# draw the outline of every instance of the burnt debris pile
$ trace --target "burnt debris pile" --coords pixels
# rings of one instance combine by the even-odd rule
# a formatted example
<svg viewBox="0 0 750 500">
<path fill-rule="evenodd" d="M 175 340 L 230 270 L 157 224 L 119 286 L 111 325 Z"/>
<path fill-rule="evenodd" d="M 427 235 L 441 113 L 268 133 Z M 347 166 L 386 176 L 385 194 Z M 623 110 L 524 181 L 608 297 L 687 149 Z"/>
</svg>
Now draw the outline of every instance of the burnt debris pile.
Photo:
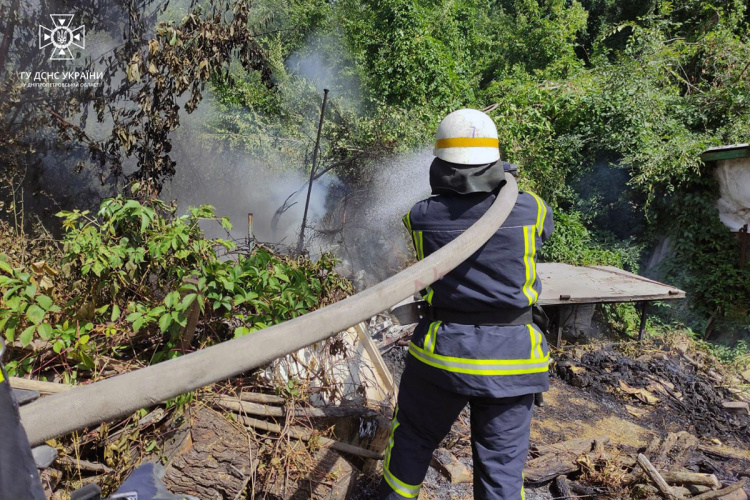
<svg viewBox="0 0 750 500">
<path fill-rule="evenodd" d="M 644 404 L 658 406 L 663 410 L 658 413 L 662 426 L 687 429 L 702 438 L 732 439 L 750 445 L 750 437 L 747 417 L 738 412 L 728 411 L 726 403 L 734 402 L 735 397 L 722 383 L 722 377 L 714 370 L 704 371 L 701 363 L 690 356 L 679 352 L 658 350 L 632 358 L 610 347 L 585 353 L 576 359 L 576 351 L 566 352 L 558 357 L 556 373 L 564 380 L 577 387 L 588 387 L 596 393 L 617 393 Z"/>
</svg>

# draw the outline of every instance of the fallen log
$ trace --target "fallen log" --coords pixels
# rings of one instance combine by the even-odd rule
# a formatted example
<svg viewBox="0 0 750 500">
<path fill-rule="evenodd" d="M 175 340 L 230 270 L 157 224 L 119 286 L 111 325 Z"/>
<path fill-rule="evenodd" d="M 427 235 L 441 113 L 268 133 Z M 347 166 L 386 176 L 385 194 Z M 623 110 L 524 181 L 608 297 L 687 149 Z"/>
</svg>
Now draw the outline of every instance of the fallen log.
<svg viewBox="0 0 750 500">
<path fill-rule="evenodd" d="M 721 486 L 717 478 L 714 474 L 710 474 L 686 472 L 663 472 L 661 475 L 668 484 L 677 485 L 702 485 L 717 489 Z"/>
<path fill-rule="evenodd" d="M 329 447 L 345 453 L 372 459 L 382 460 L 383 456 L 381 454 L 350 444 L 337 441 L 321 436 L 315 436 L 310 430 L 292 426 L 283 428 L 279 425 L 238 414 L 235 415 L 243 425 L 256 429 L 272 432 L 280 434 L 285 431 L 290 437 L 304 441 L 308 441 L 314 437 L 320 446 L 325 447 Z"/>
<path fill-rule="evenodd" d="M 655 484 L 661 493 L 669 500 L 677 500 L 683 498 L 677 495 L 676 495 L 645 455 L 639 454 L 637 458 L 638 463 Z"/>
<path fill-rule="evenodd" d="M 722 497 L 740 489 L 745 487 L 748 482 L 748 478 L 743 478 L 743 479 L 732 485 L 722 489 L 714 491 L 707 492 L 693 497 L 689 500 L 710 500 L 716 498 Z"/>
</svg>

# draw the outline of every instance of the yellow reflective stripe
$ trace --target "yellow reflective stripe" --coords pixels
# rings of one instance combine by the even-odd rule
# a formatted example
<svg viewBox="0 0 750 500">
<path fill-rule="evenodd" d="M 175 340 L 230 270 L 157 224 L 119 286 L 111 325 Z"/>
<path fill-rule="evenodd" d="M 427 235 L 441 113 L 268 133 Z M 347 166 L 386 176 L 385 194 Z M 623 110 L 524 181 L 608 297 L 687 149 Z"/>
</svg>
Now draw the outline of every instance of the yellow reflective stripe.
<svg viewBox="0 0 750 500">
<path fill-rule="evenodd" d="M 544 355 L 542 346 L 543 344 L 542 336 L 541 332 L 537 332 L 538 338 L 537 348 L 538 350 L 538 358 L 542 358 Z"/>
<path fill-rule="evenodd" d="M 536 302 L 538 298 L 538 293 L 533 287 L 537 277 L 536 270 L 535 256 L 536 246 L 536 239 L 534 235 L 534 231 L 533 227 L 529 227 L 529 236 L 531 251 L 529 258 L 529 262 L 531 269 L 531 279 L 529 285 L 529 289 L 533 297 L 533 299 L 530 305 Z"/>
<path fill-rule="evenodd" d="M 409 498 L 413 498 L 418 496 L 421 485 L 409 485 L 401 481 L 392 474 L 389 469 L 391 456 L 395 441 L 395 432 L 400 424 L 397 419 L 399 409 L 397 405 L 394 411 L 394 415 L 388 445 L 386 449 L 383 467 L 383 474 L 384 478 L 395 492 L 396 491 L 401 495 Z"/>
<path fill-rule="evenodd" d="M 546 217 L 546 213 L 547 209 L 544 203 L 538 196 L 531 192 L 527 191 L 536 201 L 538 206 L 536 226 L 537 232 L 540 237 L 542 233 L 544 221 Z"/>
<path fill-rule="evenodd" d="M 410 218 L 410 213 L 408 213 L 401 219 L 408 230 L 412 239 L 412 242 L 416 252 L 419 261 L 419 250 L 415 233 L 412 229 Z"/>
<path fill-rule="evenodd" d="M 428 304 L 432 305 L 432 301 L 434 294 L 434 288 L 433 290 L 430 286 L 426 287 L 427 292 L 426 296 L 422 297 L 428 302 Z"/>
<path fill-rule="evenodd" d="M 410 485 L 401 481 L 392 474 L 387 467 L 384 467 L 384 478 L 394 491 L 403 496 L 409 498 L 414 498 L 418 497 L 421 485 Z"/>
<path fill-rule="evenodd" d="M 423 249 L 423 242 L 422 231 L 412 231 L 412 237 L 417 257 L 418 260 L 422 260 L 424 258 Z"/>
<path fill-rule="evenodd" d="M 499 142 L 497 138 L 476 138 L 460 137 L 458 138 L 448 138 L 438 139 L 436 142 L 436 149 L 460 147 L 490 147 L 499 148 Z"/>
<path fill-rule="evenodd" d="M 530 358 L 535 359 L 542 359 L 544 355 L 542 347 L 542 334 L 535 328 L 530 324 L 526 324 L 529 331 L 531 342 L 531 354 Z"/>
<path fill-rule="evenodd" d="M 521 500 L 525 500 L 525 493 L 524 486 L 525 478 L 522 471 L 522 475 L 521 494 Z"/>
<path fill-rule="evenodd" d="M 409 353 L 419 360 L 431 366 L 451 372 L 458 373 L 481 375 L 511 375 L 535 373 L 539 373 L 547 371 L 549 363 L 549 354 L 540 359 L 523 359 L 501 360 L 460 358 L 445 356 L 428 352 L 410 341 L 409 348 Z"/>
<path fill-rule="evenodd" d="M 442 321 L 437 321 L 431 323 L 428 328 L 428 332 L 425 338 L 424 343 L 424 349 L 429 352 L 434 353 L 435 348 L 436 344 L 436 337 L 437 331 Z"/>
<path fill-rule="evenodd" d="M 0 370 L 0 383 L 4 382 L 5 380 L 4 375 L 1 369 Z"/>
<path fill-rule="evenodd" d="M 403 222 L 407 229 L 411 232 L 412 228 L 411 227 L 410 217 L 410 213 L 407 213 L 402 219 Z"/>
<path fill-rule="evenodd" d="M 525 269 L 525 281 L 522 290 L 529 301 L 528 304 L 531 305 L 535 303 L 537 296 L 537 292 L 532 288 L 536 278 L 536 273 L 534 260 L 535 248 L 534 226 L 523 226 L 524 240 L 524 253 L 523 258 Z"/>
<path fill-rule="evenodd" d="M 388 467 L 390 463 L 391 451 L 394 445 L 395 440 L 394 437 L 395 431 L 400 424 L 397 419 L 398 409 L 399 409 L 397 404 L 394 411 L 394 416 L 392 422 L 392 427 L 387 448 L 385 454 L 384 467 Z"/>
</svg>

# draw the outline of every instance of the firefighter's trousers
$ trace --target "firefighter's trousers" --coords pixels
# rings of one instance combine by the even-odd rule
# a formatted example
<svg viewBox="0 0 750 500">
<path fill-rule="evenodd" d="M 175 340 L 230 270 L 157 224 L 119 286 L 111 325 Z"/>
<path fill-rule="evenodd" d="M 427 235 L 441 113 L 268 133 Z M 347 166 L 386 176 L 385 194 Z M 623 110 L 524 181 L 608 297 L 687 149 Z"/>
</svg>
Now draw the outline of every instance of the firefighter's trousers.
<svg viewBox="0 0 750 500">
<path fill-rule="evenodd" d="M 418 497 L 420 487 L 429 466 L 433 452 L 450 430 L 453 423 L 468 402 L 470 406 L 472 448 L 474 475 L 474 499 L 479 500 L 524 500 L 522 471 L 527 456 L 530 424 L 532 414 L 533 394 L 503 398 L 473 397 L 457 394 L 433 384 L 410 371 L 408 362 L 400 386 L 400 392 L 383 464 L 384 476 L 379 488 L 379 498 L 383 500 L 395 500 Z"/>
</svg>

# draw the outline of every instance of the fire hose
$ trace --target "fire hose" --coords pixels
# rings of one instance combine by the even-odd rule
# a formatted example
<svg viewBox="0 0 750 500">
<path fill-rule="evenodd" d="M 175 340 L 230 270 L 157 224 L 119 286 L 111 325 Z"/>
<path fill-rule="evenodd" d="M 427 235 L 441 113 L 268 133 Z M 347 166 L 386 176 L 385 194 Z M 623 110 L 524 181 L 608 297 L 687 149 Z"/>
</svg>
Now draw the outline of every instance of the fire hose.
<svg viewBox="0 0 750 500">
<path fill-rule="evenodd" d="M 79 386 L 67 392 L 45 397 L 21 408 L 21 417 L 31 445 L 38 445 L 49 439 L 131 414 L 137 410 L 155 405 L 174 397 L 240 374 L 325 339 L 385 310 L 443 277 L 484 245 L 505 221 L 515 204 L 518 194 L 516 180 L 506 172 L 506 183 L 490 208 L 478 221 L 454 240 L 426 258 L 376 285 L 336 303 L 286 322 L 167 361 L 87 385 Z"/>
</svg>

